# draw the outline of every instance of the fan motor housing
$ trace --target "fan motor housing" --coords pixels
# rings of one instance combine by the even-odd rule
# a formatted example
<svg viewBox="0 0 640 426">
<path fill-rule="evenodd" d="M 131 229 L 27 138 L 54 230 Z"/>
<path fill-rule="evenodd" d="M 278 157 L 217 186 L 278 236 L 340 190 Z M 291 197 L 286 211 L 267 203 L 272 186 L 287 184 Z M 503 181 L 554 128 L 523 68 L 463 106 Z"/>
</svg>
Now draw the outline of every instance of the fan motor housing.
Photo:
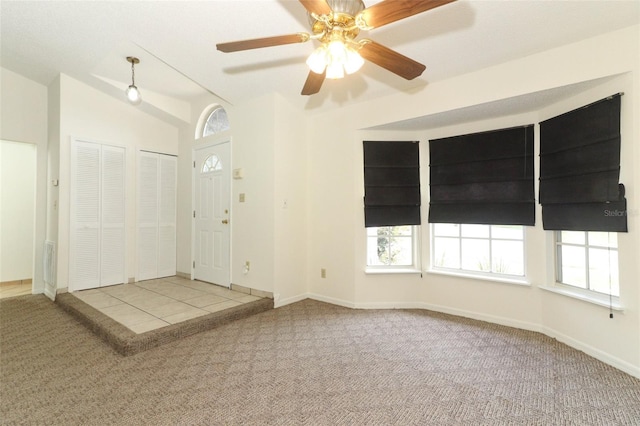
<svg viewBox="0 0 640 426">
<path fill-rule="evenodd" d="M 320 34 L 324 33 L 329 37 L 335 28 L 342 33 L 343 37 L 349 39 L 353 39 L 359 34 L 359 29 L 355 23 L 356 21 L 355 16 L 365 8 L 363 0 L 326 0 L 333 12 L 332 15 L 320 17 L 323 19 L 316 19 L 310 14 L 308 14 L 311 30 L 313 34 Z"/>
</svg>

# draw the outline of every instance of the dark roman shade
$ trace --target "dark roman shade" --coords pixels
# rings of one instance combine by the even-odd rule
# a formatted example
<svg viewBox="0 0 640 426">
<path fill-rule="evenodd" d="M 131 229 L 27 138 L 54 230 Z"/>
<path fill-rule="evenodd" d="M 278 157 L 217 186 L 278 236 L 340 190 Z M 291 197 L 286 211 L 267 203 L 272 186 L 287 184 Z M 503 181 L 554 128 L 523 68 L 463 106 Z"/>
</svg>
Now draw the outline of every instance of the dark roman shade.
<svg viewBox="0 0 640 426">
<path fill-rule="evenodd" d="M 364 141 L 364 183 L 365 227 L 412 225 L 420 225 L 420 209 L 421 201 L 420 190 L 419 145 L 418 141 L 406 142 L 390 142 Z"/>
<path fill-rule="evenodd" d="M 600 231 L 617 232 L 627 232 L 626 203 L 624 196 L 624 186 L 619 183 L 621 138 L 620 133 L 620 95 L 616 95 L 547 120 L 540 123 L 540 202 L 543 208 L 543 227 L 547 230 Z"/>
<path fill-rule="evenodd" d="M 535 199 L 533 163 L 534 151 L 533 124 L 521 127 L 504 129 L 433 140 L 429 141 L 430 165 L 430 196 L 429 223 L 451 223 L 525 225 L 533 226 L 535 222 Z"/>
</svg>

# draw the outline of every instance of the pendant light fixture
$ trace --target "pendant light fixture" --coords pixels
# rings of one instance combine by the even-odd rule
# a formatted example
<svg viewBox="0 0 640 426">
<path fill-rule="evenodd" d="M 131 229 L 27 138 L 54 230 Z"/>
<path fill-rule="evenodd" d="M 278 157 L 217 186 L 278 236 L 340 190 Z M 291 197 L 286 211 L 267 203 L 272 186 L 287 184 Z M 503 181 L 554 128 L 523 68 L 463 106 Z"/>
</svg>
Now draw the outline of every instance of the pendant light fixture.
<svg viewBox="0 0 640 426">
<path fill-rule="evenodd" d="M 129 56 L 125 59 L 131 64 L 131 68 L 132 84 L 128 86 L 125 93 L 129 102 L 134 105 L 138 105 L 142 102 L 142 98 L 140 93 L 138 89 L 135 85 L 135 74 L 134 65 L 139 63 L 140 61 L 138 58 Z"/>
</svg>

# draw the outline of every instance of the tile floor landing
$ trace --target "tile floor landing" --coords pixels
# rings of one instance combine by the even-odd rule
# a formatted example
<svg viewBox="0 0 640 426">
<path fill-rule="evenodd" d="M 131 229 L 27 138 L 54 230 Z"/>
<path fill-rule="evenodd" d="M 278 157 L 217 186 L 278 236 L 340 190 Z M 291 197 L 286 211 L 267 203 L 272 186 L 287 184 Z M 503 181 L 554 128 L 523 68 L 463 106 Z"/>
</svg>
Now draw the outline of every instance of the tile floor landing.
<svg viewBox="0 0 640 426">
<path fill-rule="evenodd" d="M 116 321 L 138 334 L 157 329 L 194 318 L 234 307 L 260 299 L 259 297 L 236 291 L 212 284 L 187 279 L 179 277 L 168 277 L 159 279 L 138 282 L 133 284 L 123 284 L 75 292 L 71 294 Z"/>
</svg>

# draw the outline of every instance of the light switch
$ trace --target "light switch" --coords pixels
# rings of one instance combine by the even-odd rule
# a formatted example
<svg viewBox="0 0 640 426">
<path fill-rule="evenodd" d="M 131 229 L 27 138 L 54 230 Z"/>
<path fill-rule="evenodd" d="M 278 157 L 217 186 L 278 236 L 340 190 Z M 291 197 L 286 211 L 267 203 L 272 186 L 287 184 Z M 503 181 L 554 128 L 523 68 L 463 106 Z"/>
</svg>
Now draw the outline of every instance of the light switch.
<svg viewBox="0 0 640 426">
<path fill-rule="evenodd" d="M 244 203 L 245 201 L 245 193 L 240 193 L 239 196 L 239 202 Z"/>
</svg>

